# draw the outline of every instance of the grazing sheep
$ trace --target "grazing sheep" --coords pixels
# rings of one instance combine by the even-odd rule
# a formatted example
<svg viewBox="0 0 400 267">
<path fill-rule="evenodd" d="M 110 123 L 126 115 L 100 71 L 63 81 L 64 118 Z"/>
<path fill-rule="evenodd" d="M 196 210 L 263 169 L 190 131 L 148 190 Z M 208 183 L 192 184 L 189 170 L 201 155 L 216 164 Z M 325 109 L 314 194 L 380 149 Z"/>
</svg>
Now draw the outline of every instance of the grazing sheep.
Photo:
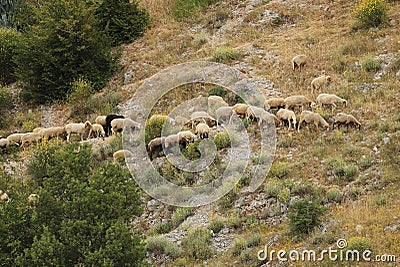
<svg viewBox="0 0 400 267">
<path fill-rule="evenodd" d="M 33 129 L 32 132 L 34 133 L 38 133 L 42 130 L 46 128 L 43 127 L 37 127 Z"/>
<path fill-rule="evenodd" d="M 322 108 L 323 105 L 331 105 L 332 109 L 332 113 L 336 107 L 337 107 L 335 103 L 340 103 L 344 105 L 346 108 L 347 104 L 347 100 L 341 98 L 334 94 L 319 94 L 316 100 L 317 100 L 318 106 L 319 104 Z"/>
<path fill-rule="evenodd" d="M 261 128 L 265 122 L 272 122 L 272 120 L 273 120 L 275 124 L 281 125 L 282 123 L 282 121 L 273 114 L 270 113 L 266 111 L 264 111 L 257 117 L 258 121 L 258 126 Z"/>
<path fill-rule="evenodd" d="M 122 118 L 118 118 L 111 121 L 112 132 L 113 134 L 120 133 L 124 130 L 124 128 L 130 129 L 132 130 L 136 130 L 140 129 L 140 124 L 128 118 L 120 119 Z"/>
<path fill-rule="evenodd" d="M 255 120 L 260 117 L 263 112 L 267 112 L 262 108 L 254 106 L 248 106 L 246 113 L 246 119 Z"/>
<path fill-rule="evenodd" d="M 291 129 L 291 121 L 293 122 L 294 128 L 295 130 L 296 128 L 296 117 L 294 112 L 290 110 L 286 109 L 280 109 L 276 114 L 277 118 L 281 119 L 283 121 L 288 121 L 289 125 L 288 131 L 289 130 Z"/>
<path fill-rule="evenodd" d="M 233 108 L 228 106 L 224 106 L 217 109 L 216 111 L 217 127 L 220 121 L 226 122 L 227 121 L 229 121 L 228 125 L 229 124 L 230 124 L 231 119 L 233 115 Z"/>
<path fill-rule="evenodd" d="M 246 104 L 240 103 L 236 103 L 238 104 L 235 104 L 232 108 L 239 117 L 244 118 L 246 115 L 248 107 L 248 105 Z"/>
<path fill-rule="evenodd" d="M 315 92 L 314 91 L 314 90 L 318 90 L 325 89 L 327 85 L 331 82 L 331 76 L 323 75 L 312 80 L 311 85 L 311 93 Z"/>
<path fill-rule="evenodd" d="M 66 131 L 64 126 L 59 126 L 55 127 L 45 128 L 39 131 L 39 134 L 43 137 L 41 138 L 46 138 L 47 140 L 51 138 L 56 137 L 58 141 L 58 138 L 63 135 Z"/>
<path fill-rule="evenodd" d="M 293 108 L 293 109 L 297 107 L 301 107 L 302 112 L 306 106 L 311 107 L 313 102 L 306 97 L 302 95 L 293 95 L 295 96 L 290 96 L 284 99 L 285 107 L 285 109 L 289 109 Z"/>
<path fill-rule="evenodd" d="M 194 143 L 192 142 L 196 141 L 196 135 L 194 134 L 190 131 L 182 131 L 178 133 L 179 139 L 179 143 L 182 144 L 186 149 L 187 144 L 190 143 Z M 209 126 L 206 123 L 207 127 Z"/>
<path fill-rule="evenodd" d="M 303 54 L 299 54 L 301 55 L 296 55 L 292 60 L 292 68 L 294 72 L 297 68 L 298 69 L 301 71 L 302 69 L 306 64 L 307 60 L 307 56 Z"/>
<path fill-rule="evenodd" d="M 95 124 L 99 124 L 103 126 L 107 125 L 106 124 L 106 117 L 108 116 L 100 115 L 102 116 L 97 116 L 95 120 Z"/>
<path fill-rule="evenodd" d="M 0 202 L 7 201 L 5 202 L 9 202 L 10 200 L 10 199 L 7 193 L 2 191 L 1 189 L 0 191 Z"/>
<path fill-rule="evenodd" d="M 28 197 L 28 201 L 31 202 L 37 202 L 39 199 L 39 195 L 37 194 L 30 194 Z"/>
<path fill-rule="evenodd" d="M 278 109 L 278 110 L 285 107 L 285 99 L 283 98 L 273 98 L 266 100 L 264 104 L 264 109 L 268 110 L 265 108 L 268 107 L 270 108 L 268 109 Z"/>
<path fill-rule="evenodd" d="M 133 155 L 133 153 L 132 152 L 128 150 L 122 149 L 123 150 L 119 150 L 113 153 L 113 160 L 116 161 L 117 161 L 118 158 L 123 157 L 132 157 Z"/>
<path fill-rule="evenodd" d="M 106 123 L 104 127 L 105 132 L 107 137 L 111 134 L 112 134 L 111 128 L 111 124 L 112 120 L 117 119 L 122 119 L 125 117 L 121 115 L 119 115 L 111 114 L 106 116 Z"/>
<path fill-rule="evenodd" d="M 332 128 L 338 127 L 342 125 L 346 125 L 347 128 L 350 125 L 354 125 L 356 128 L 361 129 L 361 124 L 353 115 L 344 113 L 338 113 L 335 117 L 334 124 L 333 122 Z"/>
<path fill-rule="evenodd" d="M 207 124 L 203 123 L 199 123 L 196 127 L 195 132 L 198 136 L 199 134 L 200 139 L 208 138 L 209 134 L 211 130 L 209 126 Z"/>
<path fill-rule="evenodd" d="M 39 141 L 42 137 L 39 133 L 35 133 L 31 132 L 32 133 L 25 133 L 21 138 L 21 146 L 24 146 L 26 142 L 27 143 L 31 144 L 31 143 Z"/>
<path fill-rule="evenodd" d="M 218 108 L 223 107 L 229 106 L 223 99 L 222 97 L 214 95 L 208 97 L 208 112 L 212 115 L 216 115 L 215 113 Z"/>
<path fill-rule="evenodd" d="M 165 141 L 165 137 L 158 137 L 153 139 L 148 143 L 147 148 L 147 149 L 150 159 L 152 160 L 154 155 L 158 155 L 161 150 L 162 152 L 162 147 Z"/>
<path fill-rule="evenodd" d="M 201 123 L 201 122 L 206 123 L 211 127 L 215 125 L 216 121 L 215 119 L 206 112 L 202 111 L 195 111 L 197 112 L 193 112 L 190 116 L 190 118 L 192 130 L 194 130 L 196 124 Z"/>
<path fill-rule="evenodd" d="M 104 141 L 105 136 L 105 132 L 102 125 L 100 124 L 94 123 L 96 124 L 93 124 L 91 129 L 90 130 L 88 137 L 90 138 L 92 132 L 95 133 L 97 138 L 101 136 L 103 139 Z"/>
<path fill-rule="evenodd" d="M 76 134 L 80 136 L 81 141 L 83 141 L 83 137 L 85 133 L 91 130 L 92 126 L 92 124 L 88 121 L 84 122 L 86 123 L 71 123 L 66 125 L 65 128 L 67 135 L 67 142 L 70 142 L 70 138 L 72 134 Z"/>
<path fill-rule="evenodd" d="M 320 114 L 309 111 L 303 111 L 300 116 L 300 119 L 298 125 L 298 130 L 299 132 L 302 122 L 306 122 L 308 124 L 313 122 L 316 127 L 318 131 L 319 129 L 319 125 L 321 125 L 324 127 L 329 128 L 329 125 L 323 118 Z"/>
<path fill-rule="evenodd" d="M 17 144 L 17 145 L 21 144 L 21 137 L 25 134 L 21 133 L 15 133 L 10 135 L 6 138 L 8 139 L 10 144 Z"/>
<path fill-rule="evenodd" d="M 6 138 L 2 138 L 1 140 L 0 138 L 0 147 L 3 148 L 10 145 L 10 141 Z"/>
<path fill-rule="evenodd" d="M 168 148 L 174 146 L 179 145 L 179 135 L 177 134 L 172 134 L 165 137 L 164 144 L 165 150 L 168 150 Z"/>
</svg>

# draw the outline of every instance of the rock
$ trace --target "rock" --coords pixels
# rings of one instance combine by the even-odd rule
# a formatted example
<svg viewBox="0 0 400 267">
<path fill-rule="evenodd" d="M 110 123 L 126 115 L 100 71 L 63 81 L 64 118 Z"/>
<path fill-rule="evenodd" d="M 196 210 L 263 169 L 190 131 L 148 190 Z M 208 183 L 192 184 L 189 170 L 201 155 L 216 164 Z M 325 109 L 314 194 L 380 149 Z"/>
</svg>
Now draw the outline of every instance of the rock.
<svg viewBox="0 0 400 267">
<path fill-rule="evenodd" d="M 130 70 L 124 74 L 124 84 L 132 83 L 130 82 L 132 81 L 134 76 L 134 72 L 131 70 Z"/>
<path fill-rule="evenodd" d="M 400 69 L 396 74 L 397 77 L 400 77 Z"/>
<path fill-rule="evenodd" d="M 390 142 L 390 138 L 388 137 L 387 137 L 383 138 L 383 140 L 384 144 L 388 144 Z"/>
</svg>

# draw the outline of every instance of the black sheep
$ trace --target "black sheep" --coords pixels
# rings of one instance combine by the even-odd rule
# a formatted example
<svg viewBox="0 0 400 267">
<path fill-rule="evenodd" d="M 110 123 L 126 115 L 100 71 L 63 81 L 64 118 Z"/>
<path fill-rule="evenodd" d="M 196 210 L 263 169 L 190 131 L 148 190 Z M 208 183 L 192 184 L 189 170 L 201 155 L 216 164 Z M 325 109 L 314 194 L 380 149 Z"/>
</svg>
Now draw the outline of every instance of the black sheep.
<svg viewBox="0 0 400 267">
<path fill-rule="evenodd" d="M 109 136 L 111 133 L 111 121 L 118 118 L 124 118 L 124 116 L 120 115 L 111 114 L 106 116 L 106 123 L 104 127 L 104 129 L 106 136 Z"/>
</svg>

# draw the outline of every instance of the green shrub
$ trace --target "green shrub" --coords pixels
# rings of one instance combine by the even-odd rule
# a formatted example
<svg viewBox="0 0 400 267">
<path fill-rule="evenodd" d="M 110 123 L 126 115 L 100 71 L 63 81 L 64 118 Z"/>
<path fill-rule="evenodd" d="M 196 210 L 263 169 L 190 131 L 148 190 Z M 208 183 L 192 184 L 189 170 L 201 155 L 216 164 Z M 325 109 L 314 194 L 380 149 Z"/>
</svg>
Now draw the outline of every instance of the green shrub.
<svg viewBox="0 0 400 267">
<path fill-rule="evenodd" d="M 219 0 L 176 0 L 174 1 L 173 10 L 173 14 L 176 19 L 181 20 L 187 19 L 190 18 L 197 12 L 201 9 L 209 5 L 217 2 Z"/>
<path fill-rule="evenodd" d="M 365 156 L 362 156 L 361 159 L 360 159 L 358 164 L 362 170 L 363 170 L 367 169 L 371 167 L 373 162 L 371 156 L 367 156 L 369 155 Z"/>
<path fill-rule="evenodd" d="M 342 201 L 343 197 L 339 189 L 340 188 L 334 187 L 332 188 L 330 188 L 326 193 L 326 198 L 328 202 L 333 202 L 340 203 Z"/>
<path fill-rule="evenodd" d="M 351 237 L 347 240 L 347 244 L 346 251 L 351 250 L 356 250 L 361 253 L 360 254 L 366 250 L 372 250 L 372 244 L 369 238 L 363 237 Z"/>
<path fill-rule="evenodd" d="M 361 60 L 361 66 L 365 71 L 369 72 L 373 72 L 377 71 L 381 69 L 381 64 L 380 66 L 379 61 L 372 57 L 366 57 Z"/>
<path fill-rule="evenodd" d="M 169 256 L 174 259 L 179 258 L 183 253 L 182 249 L 178 247 L 178 245 L 168 240 L 164 237 L 149 237 L 147 240 L 147 247 L 146 245 L 147 251 L 148 251 L 152 252 L 158 255 L 164 254 Z"/>
<path fill-rule="evenodd" d="M 242 219 L 241 215 L 237 212 L 230 212 L 227 216 L 226 223 L 227 227 L 234 229 L 237 229 L 241 228 L 242 224 Z"/>
<path fill-rule="evenodd" d="M 24 99 L 31 102 L 43 103 L 65 98 L 70 91 L 72 82 L 81 77 L 91 83 L 96 91 L 105 86 L 109 78 L 114 72 L 116 68 L 118 55 L 112 53 L 111 44 L 103 32 L 96 30 L 98 22 L 94 14 L 94 5 L 87 5 L 85 1 L 75 0 L 70 1 L 62 0 L 59 1 L 45 1 L 41 4 L 33 7 L 38 24 L 33 27 L 26 33 L 27 41 L 17 52 L 14 58 L 17 65 L 15 73 L 23 85 L 23 95 Z"/>
<path fill-rule="evenodd" d="M 224 226 L 224 222 L 220 217 L 216 217 L 211 220 L 208 226 L 208 230 L 209 229 L 213 231 L 213 233 L 217 233 L 221 231 L 221 230 Z"/>
<path fill-rule="evenodd" d="M 174 227 L 174 225 L 170 222 L 165 222 L 167 223 L 163 223 L 155 225 L 150 229 L 150 235 L 163 234 L 170 232 Z"/>
<path fill-rule="evenodd" d="M 261 235 L 259 233 L 255 233 L 245 238 L 246 242 L 246 246 L 249 247 L 253 247 L 258 246 L 261 242 Z"/>
<path fill-rule="evenodd" d="M 266 197 L 274 197 L 280 201 L 280 202 L 285 203 L 290 199 L 290 190 L 286 187 L 284 182 L 274 179 L 272 180 L 271 180 L 266 184 L 264 189 Z"/>
<path fill-rule="evenodd" d="M 163 127 L 165 122 L 167 121 L 167 116 L 163 115 L 156 115 L 158 116 L 153 116 L 149 118 L 146 122 L 145 127 L 145 141 L 147 145 L 152 139 L 153 139 L 161 136 Z"/>
<path fill-rule="evenodd" d="M 295 195 L 302 197 L 306 197 L 307 196 L 311 198 L 317 199 L 321 197 L 323 193 L 321 188 L 317 186 L 314 186 L 312 183 L 308 182 L 299 182 L 295 184 L 294 185 L 291 191 L 292 194 Z"/>
<path fill-rule="evenodd" d="M 16 67 L 16 65 L 13 60 L 13 57 L 18 53 L 18 49 L 23 45 L 23 38 L 22 34 L 17 31 L 13 29 L 8 29 L 0 27 L 0 84 L 8 84 L 16 81 L 16 77 L 14 72 Z"/>
<path fill-rule="evenodd" d="M 354 16 L 359 23 L 361 27 L 365 28 L 376 27 L 387 20 L 387 8 L 386 4 L 384 0 L 362 0 L 358 2 L 358 3 L 353 12 Z"/>
<path fill-rule="evenodd" d="M 310 233 L 313 229 L 321 223 L 320 217 L 324 213 L 325 209 L 320 203 L 316 201 L 309 198 L 304 198 L 306 199 L 301 199 L 297 201 L 292 205 L 290 207 L 288 216 L 289 220 L 290 230 L 293 235 L 301 235 Z"/>
<path fill-rule="evenodd" d="M 213 51 L 213 55 L 212 56 L 214 61 L 216 62 L 227 63 L 231 61 L 238 60 L 243 56 L 238 51 L 233 48 L 227 47 L 218 47 Z"/>
<path fill-rule="evenodd" d="M 227 131 L 223 131 L 216 134 L 214 138 L 214 142 L 218 150 L 220 150 L 224 148 L 230 147 L 231 143 L 230 145 L 231 141 L 229 135 Z"/>
<path fill-rule="evenodd" d="M 193 212 L 192 208 L 178 207 L 174 212 L 171 217 L 171 221 L 174 226 L 176 227 L 182 223 L 185 219 L 193 213 Z"/>
<path fill-rule="evenodd" d="M 230 208 L 233 206 L 235 199 L 236 201 L 237 194 L 236 190 L 233 189 L 223 196 L 218 200 L 218 205 L 220 209 L 225 210 Z"/>
<path fill-rule="evenodd" d="M 333 175 L 340 180 L 343 179 L 347 181 L 351 181 L 354 180 L 354 177 L 357 171 L 357 169 L 354 165 L 350 164 L 346 164 L 344 160 L 340 157 L 335 157 L 327 160 L 328 170 L 332 171 Z"/>
<path fill-rule="evenodd" d="M 139 1 L 119 0 L 104 0 L 96 10 L 96 16 L 100 22 L 99 25 L 102 31 L 103 31 L 110 37 L 111 43 L 115 46 L 129 43 L 133 40 L 143 35 L 150 23 L 148 14 L 146 10 L 139 8 Z"/>
<path fill-rule="evenodd" d="M 40 117 L 36 114 L 30 111 L 26 112 L 28 113 L 19 113 L 15 119 L 15 121 L 17 124 L 17 126 L 22 128 L 22 132 L 29 132 L 40 125 Z"/>
<path fill-rule="evenodd" d="M 286 176 L 288 173 L 290 168 L 289 164 L 288 164 L 284 162 L 274 162 L 271 167 L 269 172 L 269 176 L 278 178 L 282 178 Z"/>
<path fill-rule="evenodd" d="M 211 245 L 212 240 L 212 236 L 211 232 L 207 229 L 200 227 L 192 230 L 188 232 L 187 236 L 182 240 L 182 246 L 184 249 L 187 256 L 194 259 L 198 259 L 205 260 L 212 256 L 213 251 Z"/>
<path fill-rule="evenodd" d="M 11 93 L 4 87 L 0 87 L 0 129 L 4 127 L 4 126 L 8 126 L 8 124 L 7 122 L 10 115 L 10 110 L 14 107 L 13 100 Z"/>
<path fill-rule="evenodd" d="M 242 238 L 238 238 L 236 239 L 235 239 L 233 244 L 232 249 L 231 251 L 233 255 L 237 255 L 236 256 L 241 254 L 241 252 L 247 248 L 246 240 Z"/>
<path fill-rule="evenodd" d="M 201 155 L 199 147 L 199 142 L 194 142 L 196 143 L 192 143 L 188 144 L 186 150 L 183 150 L 183 155 L 187 158 L 191 160 L 194 160 L 199 159 Z"/>
</svg>

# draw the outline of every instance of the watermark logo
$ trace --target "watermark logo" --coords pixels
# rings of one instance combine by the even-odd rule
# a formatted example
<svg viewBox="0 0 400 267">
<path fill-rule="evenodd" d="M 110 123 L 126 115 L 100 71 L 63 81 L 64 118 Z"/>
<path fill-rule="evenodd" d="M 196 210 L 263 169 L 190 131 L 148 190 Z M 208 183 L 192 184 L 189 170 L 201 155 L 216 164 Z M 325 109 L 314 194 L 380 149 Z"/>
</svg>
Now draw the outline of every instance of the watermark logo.
<svg viewBox="0 0 400 267">
<path fill-rule="evenodd" d="M 259 124 L 260 134 L 257 141 L 258 142 L 257 151 L 250 149 L 250 138 L 242 121 L 234 111 L 229 120 L 223 121 L 223 129 L 228 133 L 230 141 L 227 156 L 224 160 L 227 164 L 221 176 L 207 184 L 199 186 L 180 186 L 169 181 L 160 175 L 147 153 L 145 139 L 145 125 L 158 101 L 169 92 L 183 85 L 196 83 L 209 84 L 219 86 L 236 94 L 248 105 L 263 108 L 265 100 L 256 83 L 250 79 L 246 78 L 241 72 L 227 65 L 213 62 L 189 62 L 170 67 L 145 80 L 137 90 L 129 105 L 130 109 L 128 116 L 134 118 L 140 125 L 139 130 L 131 131 L 126 128 L 123 133 L 123 148 L 132 152 L 126 159 L 129 170 L 139 186 L 147 193 L 154 198 L 171 205 L 189 207 L 201 206 L 217 200 L 234 188 L 245 171 L 251 159 L 258 159 L 252 168 L 252 176 L 248 191 L 254 191 L 262 184 L 269 170 L 273 160 L 276 144 L 276 132 L 274 120 L 267 120 Z M 174 139 L 182 137 L 177 137 L 176 127 L 169 127 L 165 125 L 162 131 L 162 136 L 165 137 L 163 147 L 166 158 L 170 163 L 181 171 L 199 173 L 205 171 L 215 160 L 217 153 L 216 144 L 210 139 L 200 140 L 199 148 L 201 152 L 201 158 L 192 161 L 185 157 L 179 150 L 179 143 Z M 191 118 L 194 112 L 206 112 L 217 118 L 214 107 L 207 101 L 208 97 L 199 97 L 185 102 L 174 107 L 168 116 L 173 119 L 180 117 Z M 175 128 L 175 132 L 170 130 Z"/>
<path fill-rule="evenodd" d="M 330 247 L 326 249 L 318 251 L 314 250 L 278 250 L 270 249 L 268 244 L 263 249 L 258 251 L 257 256 L 258 260 L 263 261 L 271 262 L 277 259 L 279 262 L 294 261 L 300 261 L 311 262 L 328 260 L 329 261 L 339 261 L 372 262 L 396 262 L 396 256 L 388 254 L 372 255 L 372 251 L 368 249 L 361 251 L 354 249 L 349 249 L 348 244 L 346 239 L 338 239 L 336 243 L 336 247 Z"/>
</svg>

